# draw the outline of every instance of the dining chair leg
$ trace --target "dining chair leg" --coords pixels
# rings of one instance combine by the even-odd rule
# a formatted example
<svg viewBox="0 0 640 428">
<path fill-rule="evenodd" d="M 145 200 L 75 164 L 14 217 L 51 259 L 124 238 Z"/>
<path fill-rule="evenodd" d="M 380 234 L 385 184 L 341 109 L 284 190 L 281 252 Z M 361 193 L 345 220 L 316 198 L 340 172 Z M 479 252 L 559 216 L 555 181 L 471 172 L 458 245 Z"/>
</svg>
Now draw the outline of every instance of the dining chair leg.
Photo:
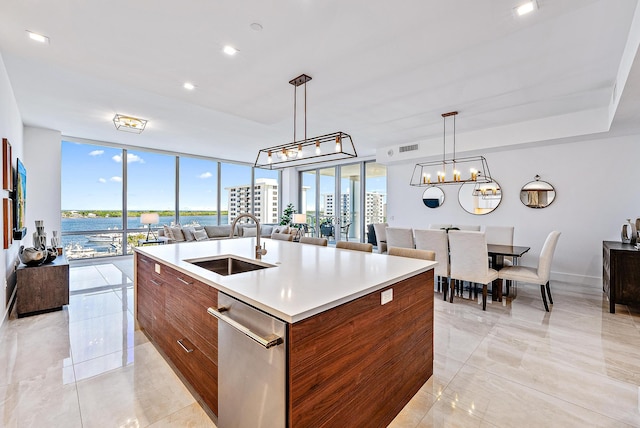
<svg viewBox="0 0 640 428">
<path fill-rule="evenodd" d="M 443 294 L 443 300 L 446 301 L 447 301 L 448 289 L 448 284 L 446 284 L 445 279 L 444 277 L 439 277 L 441 278 L 443 282 L 442 286 Z"/>
<path fill-rule="evenodd" d="M 541 294 L 545 308 L 546 311 L 549 312 L 549 308 L 548 306 L 546 297 L 545 292 L 545 285 L 543 284 L 540 285 L 541 290 Z"/>
<path fill-rule="evenodd" d="M 502 302 L 503 298 L 502 287 L 503 286 L 502 279 L 497 279 L 496 281 L 495 279 L 495 284 L 492 286 L 496 286 L 498 291 L 498 301 L 501 302 Z"/>
<path fill-rule="evenodd" d="M 450 278 L 449 282 L 450 292 L 450 303 L 453 303 L 454 291 L 456 280 L 451 280 Z"/>
<path fill-rule="evenodd" d="M 553 301 L 552 296 L 550 290 L 550 285 L 549 281 L 547 281 L 546 286 L 547 293 L 549 300 L 550 304 L 553 304 Z"/>
<path fill-rule="evenodd" d="M 512 280 L 506 280 L 506 294 L 504 295 L 509 296 L 510 288 Z"/>
<path fill-rule="evenodd" d="M 483 311 L 486 311 L 487 293 L 487 284 L 483 284 L 482 298 L 483 304 Z"/>
</svg>

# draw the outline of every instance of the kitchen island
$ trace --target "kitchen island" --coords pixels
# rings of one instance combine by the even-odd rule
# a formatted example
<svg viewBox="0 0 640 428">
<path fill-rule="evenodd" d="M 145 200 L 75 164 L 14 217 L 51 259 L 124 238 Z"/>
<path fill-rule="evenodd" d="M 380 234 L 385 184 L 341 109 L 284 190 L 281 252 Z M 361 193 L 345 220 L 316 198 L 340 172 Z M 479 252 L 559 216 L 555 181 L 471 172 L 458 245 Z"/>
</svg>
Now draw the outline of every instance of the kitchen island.
<svg viewBox="0 0 640 428">
<path fill-rule="evenodd" d="M 272 423 L 261 426 L 386 426 L 433 373 L 433 262 L 266 239 L 267 254 L 259 262 L 253 259 L 254 237 L 140 248 L 136 248 L 136 320 L 212 412 L 218 415 L 221 427 L 248 415 L 232 414 L 225 400 L 229 388 L 245 389 L 245 396 L 260 389 L 263 398 L 281 395 L 283 405 L 277 404 L 280 419 L 266 419 Z M 233 314 L 229 304 L 217 305 L 224 299 L 238 300 L 252 310 L 281 322 L 284 327 L 277 343 L 266 346 L 254 343 L 259 349 L 241 352 L 230 348 L 223 330 L 228 322 L 219 321 L 212 313 Z M 258 265 L 259 269 L 228 275 L 210 268 L 209 259 L 231 256 Z M 268 382 L 260 388 L 251 388 L 245 384 L 265 372 L 275 372 L 276 365 L 282 366 L 282 388 Z M 241 363 L 246 354 L 267 352 L 267 368 L 254 375 Z M 223 378 L 232 372 L 244 377 L 231 383 Z"/>
</svg>

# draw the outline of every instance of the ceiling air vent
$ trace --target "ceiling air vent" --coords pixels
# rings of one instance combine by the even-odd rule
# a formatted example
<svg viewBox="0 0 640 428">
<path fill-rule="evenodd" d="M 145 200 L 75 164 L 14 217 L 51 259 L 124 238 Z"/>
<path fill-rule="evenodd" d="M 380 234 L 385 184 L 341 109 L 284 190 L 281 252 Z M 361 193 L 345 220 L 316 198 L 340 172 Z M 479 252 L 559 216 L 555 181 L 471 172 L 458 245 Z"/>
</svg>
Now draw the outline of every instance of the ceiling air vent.
<svg viewBox="0 0 640 428">
<path fill-rule="evenodd" d="M 412 145 L 400 146 L 399 149 L 399 153 L 409 152 L 410 151 L 415 151 L 419 149 L 418 144 L 414 144 Z"/>
</svg>

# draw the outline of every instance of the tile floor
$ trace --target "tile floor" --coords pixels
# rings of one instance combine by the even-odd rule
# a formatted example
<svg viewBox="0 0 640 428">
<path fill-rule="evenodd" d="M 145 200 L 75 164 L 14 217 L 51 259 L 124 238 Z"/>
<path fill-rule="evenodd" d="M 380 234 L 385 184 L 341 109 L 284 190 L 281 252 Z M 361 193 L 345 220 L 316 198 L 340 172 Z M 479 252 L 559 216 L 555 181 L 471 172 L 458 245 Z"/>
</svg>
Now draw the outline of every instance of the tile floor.
<svg viewBox="0 0 640 428">
<path fill-rule="evenodd" d="M 520 285 L 514 298 L 501 303 L 491 302 L 484 313 L 476 301 L 457 298 L 452 306 L 436 294 L 434 343 L 435 351 L 434 374 L 392 423 L 391 427 L 510 427 L 541 426 L 573 427 L 596 426 L 609 427 L 640 426 L 640 313 L 619 305 L 615 315 L 609 314 L 606 299 L 598 289 L 580 284 L 554 282 L 552 288 L 555 305 L 549 314 L 543 311 L 538 287 Z M 171 369 L 141 332 L 134 329 L 131 259 L 71 267 L 71 303 L 62 311 L 19 319 L 11 318 L 0 327 L 0 427 L 210 427 L 214 425 Z"/>
</svg>

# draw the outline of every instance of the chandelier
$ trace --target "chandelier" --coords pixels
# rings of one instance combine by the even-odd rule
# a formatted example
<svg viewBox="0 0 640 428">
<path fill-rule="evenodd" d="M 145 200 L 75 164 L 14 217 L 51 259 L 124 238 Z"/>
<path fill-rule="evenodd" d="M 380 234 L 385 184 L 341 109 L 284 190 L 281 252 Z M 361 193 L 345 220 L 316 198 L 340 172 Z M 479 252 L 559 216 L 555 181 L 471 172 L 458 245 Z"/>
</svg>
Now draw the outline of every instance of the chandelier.
<svg viewBox="0 0 640 428">
<path fill-rule="evenodd" d="M 294 86 L 294 113 L 293 142 L 267 148 L 259 150 L 254 166 L 259 168 L 274 169 L 298 166 L 357 157 L 356 150 L 350 135 L 340 131 L 311 138 L 307 138 L 306 101 L 306 83 L 312 79 L 309 75 L 303 74 L 288 82 Z M 297 88 L 304 84 L 304 139 L 297 141 Z"/>
<path fill-rule="evenodd" d="M 456 158 L 455 135 L 455 122 L 458 111 L 442 113 L 443 123 L 443 156 L 441 160 L 419 163 L 415 165 L 410 184 L 411 186 L 424 187 L 439 185 L 461 184 L 469 182 L 480 183 L 493 183 L 494 181 L 491 176 L 486 159 L 482 156 L 477 156 L 460 158 Z M 453 118 L 453 152 L 452 157 L 446 158 L 446 120 L 451 117 Z"/>
</svg>

